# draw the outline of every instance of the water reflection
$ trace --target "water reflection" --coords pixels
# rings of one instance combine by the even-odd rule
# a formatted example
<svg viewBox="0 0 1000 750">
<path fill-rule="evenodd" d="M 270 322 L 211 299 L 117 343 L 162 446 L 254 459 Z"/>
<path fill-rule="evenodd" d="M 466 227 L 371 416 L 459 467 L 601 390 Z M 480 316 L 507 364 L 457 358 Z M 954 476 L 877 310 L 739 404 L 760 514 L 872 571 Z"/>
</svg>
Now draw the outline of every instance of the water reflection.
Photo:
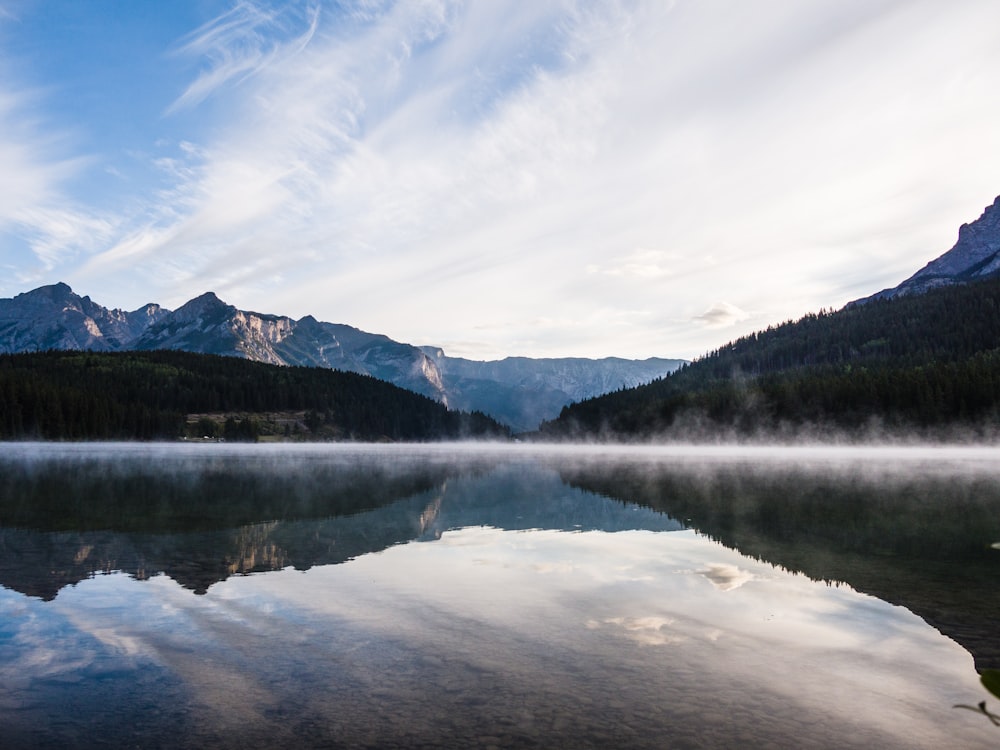
<svg viewBox="0 0 1000 750">
<path fill-rule="evenodd" d="M 615 530 L 628 529 L 677 530 L 683 525 L 660 513 L 633 507 L 623 512 L 621 503 L 566 487 L 554 469 L 545 470 L 522 459 L 497 472 L 502 457 L 487 453 L 458 457 L 445 452 L 352 450 L 257 453 L 243 449 L 169 452 L 150 462 L 142 453 L 130 460 L 116 454 L 70 457 L 47 446 L 27 461 L 8 456 L 0 465 L 0 585 L 51 600 L 61 588 L 109 571 L 123 571 L 141 580 L 161 572 L 200 594 L 231 575 L 339 563 L 407 541 L 435 539 L 446 529 L 482 525 L 508 529 Z M 454 483 L 489 472 L 492 476 L 472 493 Z"/>
<path fill-rule="evenodd" d="M 6 747 L 53 745 L 132 747 L 490 747 L 887 747 L 996 746 L 996 727 L 952 706 L 985 698 L 968 653 L 920 619 L 942 612 L 938 627 L 986 660 L 997 642 L 981 623 L 998 615 L 995 595 L 979 599 L 997 568 L 997 493 L 991 468 L 925 471 L 919 464 L 874 467 L 861 474 L 858 462 L 760 466 L 759 460 L 553 453 L 347 448 L 285 452 L 213 447 L 163 453 L 127 446 L 111 461 L 94 448 L 52 447 L 9 452 L 0 462 L 0 718 Z"/>
<path fill-rule="evenodd" d="M 1000 536 L 1000 476 L 995 463 L 951 464 L 940 460 L 927 463 L 828 461 L 803 464 L 764 464 L 739 460 L 709 465 L 698 462 L 650 466 L 631 463 L 573 464 L 561 469 L 564 480 L 587 490 L 627 499 L 673 516 L 723 544 L 751 556 L 822 581 L 848 583 L 855 588 L 910 609 L 973 652 L 978 669 L 1000 668 L 1000 603 L 996 595 L 1000 557 L 990 544 Z"/>
</svg>

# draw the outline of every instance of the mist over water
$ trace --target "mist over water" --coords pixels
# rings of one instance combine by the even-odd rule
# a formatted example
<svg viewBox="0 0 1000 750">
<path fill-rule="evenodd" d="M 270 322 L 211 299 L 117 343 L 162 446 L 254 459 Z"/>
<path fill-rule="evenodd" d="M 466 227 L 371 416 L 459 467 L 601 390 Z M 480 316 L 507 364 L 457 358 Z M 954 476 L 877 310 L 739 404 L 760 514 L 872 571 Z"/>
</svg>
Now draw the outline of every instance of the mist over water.
<svg viewBox="0 0 1000 750">
<path fill-rule="evenodd" d="M 1000 577 L 1000 452 L 990 447 L 379 445 L 292 446 L 11 444 L 0 458 L 0 713 L 6 747 L 69 745 L 81 747 L 469 747 L 996 747 L 1000 728 L 954 704 L 997 703 L 979 684 L 976 669 L 1000 667 L 996 582 Z"/>
</svg>

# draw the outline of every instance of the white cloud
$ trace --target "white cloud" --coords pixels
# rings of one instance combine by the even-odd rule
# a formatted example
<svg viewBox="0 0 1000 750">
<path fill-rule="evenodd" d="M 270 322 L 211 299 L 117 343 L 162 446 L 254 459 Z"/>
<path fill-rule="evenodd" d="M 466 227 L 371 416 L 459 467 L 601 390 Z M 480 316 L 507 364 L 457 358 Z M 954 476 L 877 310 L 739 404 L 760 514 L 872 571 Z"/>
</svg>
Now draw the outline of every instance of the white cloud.
<svg viewBox="0 0 1000 750">
<path fill-rule="evenodd" d="M 757 576 L 751 572 L 731 563 L 713 563 L 698 572 L 710 581 L 715 588 L 721 591 L 729 591 L 739 588 L 749 582 L 754 580 Z"/>
<path fill-rule="evenodd" d="M 106 221 L 115 237 L 80 271 L 78 284 L 97 298 L 147 278 L 136 299 L 106 298 L 114 306 L 181 301 L 209 287 L 241 307 L 347 322 L 406 341 L 458 345 L 453 354 L 488 352 L 537 355 L 695 356 L 749 330 L 844 302 L 900 280 L 949 247 L 960 222 L 972 220 L 1000 189 L 999 104 L 993 92 L 1000 56 L 990 32 L 1000 20 L 1000 7 L 988 2 L 820 2 L 794 6 L 770 0 L 733 5 L 687 2 L 356 2 L 340 13 L 326 4 L 299 13 L 247 1 L 181 40 L 174 60 L 203 62 L 171 108 L 183 120 L 211 102 L 212 134 L 162 162 L 172 184 L 139 196 L 145 212 L 126 222 Z"/>
<path fill-rule="evenodd" d="M 605 624 L 616 626 L 624 632 L 625 636 L 642 646 L 653 646 L 676 645 L 689 641 L 689 636 L 670 632 L 670 627 L 675 623 L 675 619 L 655 616 L 631 618 L 619 617 L 606 619 Z"/>
<path fill-rule="evenodd" d="M 707 327 L 712 328 L 720 328 L 729 327 L 737 323 L 748 319 L 750 315 L 736 306 L 727 302 L 721 301 L 715 303 L 702 314 L 694 316 L 693 320 L 702 323 Z"/>
</svg>

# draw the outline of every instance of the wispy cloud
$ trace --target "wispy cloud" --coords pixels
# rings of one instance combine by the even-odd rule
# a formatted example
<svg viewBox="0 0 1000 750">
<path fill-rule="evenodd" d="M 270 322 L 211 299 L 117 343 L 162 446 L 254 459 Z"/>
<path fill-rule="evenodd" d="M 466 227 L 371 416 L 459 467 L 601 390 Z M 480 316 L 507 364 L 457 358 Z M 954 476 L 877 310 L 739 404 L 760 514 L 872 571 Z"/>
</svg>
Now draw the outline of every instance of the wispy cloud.
<svg viewBox="0 0 1000 750">
<path fill-rule="evenodd" d="M 280 10 L 263 6 L 250 0 L 241 0 L 230 10 L 194 31 L 181 41 L 176 54 L 203 60 L 203 70 L 166 111 L 170 113 L 196 105 L 227 84 L 240 82 L 263 71 L 269 66 L 301 51 L 309 42 L 315 32 L 319 17 L 319 6 L 311 5 L 303 12 L 286 7 Z M 289 37 L 290 25 L 297 21 L 304 21 L 305 28 Z"/>
<path fill-rule="evenodd" d="M 114 219 L 90 209 L 69 198 L 64 188 L 67 181 L 81 171 L 87 163 L 87 158 L 68 155 L 68 136 L 58 133 L 37 114 L 41 95 L 13 84 L 0 59 L 0 232 L 13 231 L 19 236 L 19 244 L 7 248 L 3 263 L 8 278 L 22 284 L 43 279 L 63 262 L 83 251 L 92 250 L 113 235 Z"/>
<path fill-rule="evenodd" d="M 681 256 L 675 252 L 638 248 L 628 255 L 613 259 L 608 265 L 590 264 L 586 267 L 587 273 L 597 273 L 612 276 L 628 276 L 653 279 L 674 275 L 676 264 Z"/>
<path fill-rule="evenodd" d="M 28 244 L 44 271 L 52 271 L 69 255 L 84 250 L 91 250 L 107 241 L 114 235 L 115 227 L 112 218 L 43 203 L 21 209 L 16 218 L 28 240 Z"/>
</svg>

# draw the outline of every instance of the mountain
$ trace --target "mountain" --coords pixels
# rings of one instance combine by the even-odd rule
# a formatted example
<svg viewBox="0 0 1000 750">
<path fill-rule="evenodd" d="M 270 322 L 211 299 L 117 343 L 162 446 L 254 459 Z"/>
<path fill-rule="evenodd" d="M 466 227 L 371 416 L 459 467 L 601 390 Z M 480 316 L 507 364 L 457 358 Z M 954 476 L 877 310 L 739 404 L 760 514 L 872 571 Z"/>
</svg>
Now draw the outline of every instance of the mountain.
<svg viewBox="0 0 1000 750">
<path fill-rule="evenodd" d="M 971 282 L 1000 276 L 1000 195 L 992 205 L 987 207 L 977 221 L 960 226 L 957 243 L 944 254 L 929 263 L 910 277 L 895 287 L 883 290 L 869 297 L 856 302 L 864 302 L 876 299 L 885 299 L 910 294 L 920 294 L 937 287 Z"/>
<path fill-rule="evenodd" d="M 914 435 L 929 439 L 995 439 L 1000 429 L 1000 197 L 976 221 L 961 228 L 957 245 L 899 285 L 831 312 L 825 311 L 742 337 L 652 384 L 584 400 L 563 408 L 558 418 L 541 425 L 541 436 L 552 439 L 672 439 L 768 438 L 797 439 L 806 436 L 861 438 Z"/>
<path fill-rule="evenodd" d="M 168 349 L 239 357 L 270 364 L 320 367 L 370 375 L 450 405 L 439 375 L 423 353 L 416 347 L 395 342 L 384 336 L 366 333 L 349 326 L 318 322 L 310 316 L 297 321 L 288 317 L 243 311 L 222 301 L 210 291 L 190 301 L 175 311 L 153 322 L 126 348 L 144 351 Z"/>
<path fill-rule="evenodd" d="M 26 351 L 88 349 L 99 351 L 113 351 L 128 347 L 144 330 L 170 313 L 154 304 L 149 304 L 135 311 L 110 310 L 91 301 L 90 297 L 79 297 L 63 282 L 18 295 L 12 299 L 0 299 L 0 354 Z"/>
<path fill-rule="evenodd" d="M 541 358 L 509 357 L 502 360 L 485 362 L 445 356 L 443 350 L 432 347 L 422 347 L 440 373 L 448 395 L 448 402 L 451 407 L 469 411 L 482 411 L 510 425 L 519 431 L 529 431 L 538 428 L 538 415 L 557 415 L 564 405 L 597 395 L 650 382 L 678 368 L 685 361 L 657 358 L 630 360 L 611 357 L 597 360 L 580 358 Z"/>
<path fill-rule="evenodd" d="M 542 420 L 554 418 L 567 403 L 623 387 L 629 387 L 661 377 L 683 364 L 683 360 L 669 359 L 629 360 L 610 358 L 601 360 L 509 358 L 498 362 L 480 362 L 448 357 L 438 348 L 413 346 L 345 325 L 318 321 L 310 315 L 300 319 L 240 310 L 208 292 L 171 311 L 152 303 L 132 312 L 108 309 L 74 293 L 67 284 L 47 286 L 0 301 L 0 354 L 49 350 L 138 351 L 175 350 L 238 357 L 269 364 L 320 367 L 368 375 L 435 399 L 452 409 L 484 412 L 520 431 L 535 430 Z"/>
</svg>

